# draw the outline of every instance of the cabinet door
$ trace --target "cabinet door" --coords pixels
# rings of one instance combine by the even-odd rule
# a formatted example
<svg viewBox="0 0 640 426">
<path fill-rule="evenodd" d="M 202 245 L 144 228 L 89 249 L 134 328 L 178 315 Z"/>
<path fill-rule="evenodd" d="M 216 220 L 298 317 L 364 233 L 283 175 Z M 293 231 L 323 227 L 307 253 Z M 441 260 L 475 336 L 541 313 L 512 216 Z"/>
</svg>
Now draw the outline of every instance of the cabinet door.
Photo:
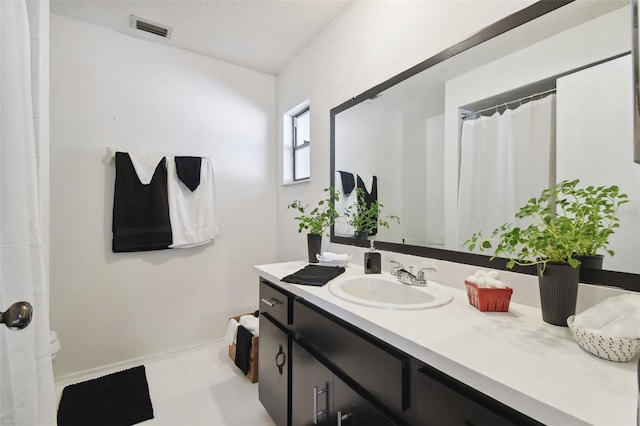
<svg viewBox="0 0 640 426">
<path fill-rule="evenodd" d="M 416 425 L 427 426 L 509 426 L 540 425 L 536 421 L 449 377 L 431 367 L 426 366 L 417 370 L 415 377 L 416 407 Z"/>
<path fill-rule="evenodd" d="M 371 404 L 358 395 L 352 388 L 338 378 L 334 376 L 334 396 L 335 423 L 339 426 L 369 426 L 373 425 L 380 426 L 392 426 L 396 424 Z"/>
<path fill-rule="evenodd" d="M 278 328 L 268 317 L 263 315 L 260 319 L 259 332 L 260 336 L 259 361 L 259 399 L 271 417 L 278 426 L 285 426 L 289 425 L 288 389 L 290 373 L 289 342 L 287 334 Z"/>
<path fill-rule="evenodd" d="M 333 374 L 310 354 L 295 342 L 292 342 L 292 378 L 291 401 L 292 425 L 298 426 L 307 425 L 331 425 L 336 423 L 333 414 Z"/>
</svg>

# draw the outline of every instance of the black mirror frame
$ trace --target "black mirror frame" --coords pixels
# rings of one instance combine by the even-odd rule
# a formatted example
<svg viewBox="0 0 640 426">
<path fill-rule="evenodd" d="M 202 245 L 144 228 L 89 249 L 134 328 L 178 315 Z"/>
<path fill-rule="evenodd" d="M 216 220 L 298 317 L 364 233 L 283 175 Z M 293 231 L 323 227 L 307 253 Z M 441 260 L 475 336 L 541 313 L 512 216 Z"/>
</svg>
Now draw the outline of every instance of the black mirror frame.
<svg viewBox="0 0 640 426">
<path fill-rule="evenodd" d="M 368 99 L 381 92 L 449 58 L 501 34 L 573 2 L 574 0 L 541 0 L 492 24 L 463 41 L 446 49 L 409 69 L 374 87 L 330 110 L 330 183 L 335 188 L 335 118 L 337 114 Z M 501 258 L 490 261 L 490 256 L 426 247 L 376 241 L 376 247 L 381 250 L 476 266 L 485 268 L 506 270 L 506 259 Z M 580 282 L 584 283 L 615 287 L 633 291 L 640 291 L 640 274 L 601 270 L 581 270 Z M 633 29 L 634 89 L 634 119 L 635 129 L 634 133 L 635 161 L 640 163 L 640 76 L 638 68 L 638 0 L 632 0 Z M 335 235 L 333 225 L 330 231 L 330 239 L 332 243 L 364 247 L 368 247 L 369 241 Z M 535 267 L 516 267 L 511 271 L 533 275 L 538 274 Z"/>
<path fill-rule="evenodd" d="M 633 84 L 634 114 L 634 161 L 640 165 L 640 45 L 639 22 L 640 16 L 638 12 L 638 0 L 631 0 L 631 7 L 632 11 L 631 15 L 632 41 Z"/>
</svg>

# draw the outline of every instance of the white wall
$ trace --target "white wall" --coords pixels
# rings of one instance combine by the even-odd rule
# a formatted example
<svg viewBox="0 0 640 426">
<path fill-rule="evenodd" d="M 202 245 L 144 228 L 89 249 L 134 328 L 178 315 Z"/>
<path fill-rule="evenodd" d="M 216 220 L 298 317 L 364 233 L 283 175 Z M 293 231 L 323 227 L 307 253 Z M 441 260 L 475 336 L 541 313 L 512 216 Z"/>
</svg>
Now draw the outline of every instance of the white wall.
<svg viewBox="0 0 640 426">
<path fill-rule="evenodd" d="M 304 235 L 298 234 L 293 212 L 285 208 L 294 198 L 314 203 L 322 196 L 322 189 L 330 184 L 330 135 L 329 110 L 334 107 L 466 38 L 495 21 L 532 3 L 532 0 L 516 1 L 432 1 L 354 2 L 292 60 L 278 76 L 277 105 L 278 117 L 303 100 L 309 99 L 311 111 L 312 171 L 311 182 L 307 184 L 279 187 L 277 194 L 277 256 L 280 261 L 303 258 L 306 250 Z M 282 150 L 278 150 L 278 170 L 282 168 Z M 282 138 L 282 128 L 278 127 L 278 140 Z"/>
<path fill-rule="evenodd" d="M 558 79 L 557 88 L 557 181 L 579 178 L 581 186 L 619 185 L 621 192 L 629 195 L 629 203 L 622 206 L 618 212 L 620 226 L 610 238 L 609 249 L 616 253 L 613 257 L 605 256 L 604 269 L 640 274 L 638 259 L 640 248 L 640 167 L 632 161 L 632 146 L 627 142 L 633 139 L 633 93 L 629 90 L 632 79 L 632 58 L 628 55 Z"/>
<path fill-rule="evenodd" d="M 275 262 L 275 124 L 275 77 L 155 43 L 151 43 L 53 14 L 51 24 L 51 321 L 61 340 L 63 348 L 54 366 L 58 376 L 200 344 L 224 336 L 228 316 L 257 309 L 258 285 L 251 265 Z M 103 161 L 109 145 L 127 150 L 210 156 L 215 168 L 220 236 L 212 245 L 189 249 L 115 254 L 111 252 L 111 218 L 115 169 Z"/>
<path fill-rule="evenodd" d="M 427 177 L 426 178 L 427 185 L 426 190 L 426 214 L 424 217 L 426 224 L 427 245 L 438 248 L 442 248 L 444 241 L 444 226 L 445 220 L 443 206 L 445 197 L 443 184 L 445 168 L 444 157 L 445 148 L 444 139 L 444 114 L 428 119 L 426 123 L 427 131 L 427 151 L 425 168 Z"/>
</svg>

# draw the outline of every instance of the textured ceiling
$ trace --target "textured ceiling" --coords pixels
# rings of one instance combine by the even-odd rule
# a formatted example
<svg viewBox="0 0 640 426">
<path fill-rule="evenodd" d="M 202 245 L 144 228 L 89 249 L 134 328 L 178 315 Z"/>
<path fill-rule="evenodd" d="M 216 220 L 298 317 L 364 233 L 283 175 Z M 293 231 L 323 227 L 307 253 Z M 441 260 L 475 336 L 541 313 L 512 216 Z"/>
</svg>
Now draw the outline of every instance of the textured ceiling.
<svg viewBox="0 0 640 426">
<path fill-rule="evenodd" d="M 349 4 L 350 0 L 297 0 L 293 1 L 275 0 L 202 0 L 198 1 L 180 0 L 51 0 L 51 13 L 84 21 L 129 35 L 179 48 L 275 75 L 284 67 L 289 60 Z M 166 39 L 134 29 L 129 26 L 129 15 L 135 15 L 141 18 L 171 27 L 173 31 L 171 38 Z"/>
</svg>

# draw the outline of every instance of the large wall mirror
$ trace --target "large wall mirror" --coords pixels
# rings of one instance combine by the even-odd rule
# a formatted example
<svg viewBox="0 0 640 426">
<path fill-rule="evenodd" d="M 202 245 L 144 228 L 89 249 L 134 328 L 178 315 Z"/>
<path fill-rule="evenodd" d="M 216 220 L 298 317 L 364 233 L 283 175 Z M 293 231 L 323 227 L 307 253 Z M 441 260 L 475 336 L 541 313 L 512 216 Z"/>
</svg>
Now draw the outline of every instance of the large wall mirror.
<svg viewBox="0 0 640 426">
<path fill-rule="evenodd" d="M 466 251 L 461 244 L 477 230 L 490 231 L 512 219 L 517 207 L 556 181 L 578 178 L 584 184 L 619 185 L 632 201 L 619 209 L 620 227 L 610 241 L 616 256 L 605 256 L 604 270 L 581 273 L 581 281 L 640 290 L 640 165 L 634 162 L 634 84 L 632 56 L 632 6 L 630 1 L 541 1 L 498 22 L 462 42 L 331 110 L 331 184 L 340 189 L 343 174 L 361 176 L 370 185 L 375 175 L 379 202 L 384 205 L 383 213 L 398 215 L 402 223 L 379 229 L 375 239 L 380 249 L 500 269 L 506 262 Z M 331 242 L 363 246 L 369 243 L 355 238 L 349 230 L 336 225 L 331 232 Z M 520 268 L 515 271 L 535 274 L 534 268 Z M 508 175 L 494 173 L 496 169 L 510 171 Z M 478 140 L 488 140 L 491 146 L 482 145 Z M 504 193 L 508 185 L 508 197 L 495 195 Z"/>
</svg>

